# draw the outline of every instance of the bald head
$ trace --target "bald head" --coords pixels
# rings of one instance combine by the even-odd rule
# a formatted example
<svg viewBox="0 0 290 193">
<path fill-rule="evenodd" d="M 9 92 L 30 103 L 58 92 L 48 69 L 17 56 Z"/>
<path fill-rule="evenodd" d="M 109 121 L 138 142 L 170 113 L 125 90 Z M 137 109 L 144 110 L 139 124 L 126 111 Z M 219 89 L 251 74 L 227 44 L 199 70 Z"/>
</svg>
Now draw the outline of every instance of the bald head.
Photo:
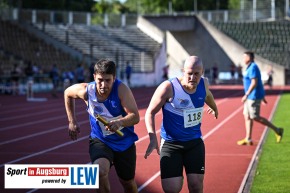
<svg viewBox="0 0 290 193">
<path fill-rule="evenodd" d="M 196 66 L 200 66 L 203 67 L 203 65 L 201 59 L 197 56 L 191 56 L 187 58 L 184 64 L 184 68 L 192 68 Z"/>
<path fill-rule="evenodd" d="M 203 66 L 202 62 L 200 58 L 196 56 L 191 56 L 187 58 L 184 64 L 183 72 L 184 74 L 181 80 L 182 81 L 182 85 L 188 88 L 196 88 L 196 87 L 199 83 L 203 73 Z"/>
</svg>

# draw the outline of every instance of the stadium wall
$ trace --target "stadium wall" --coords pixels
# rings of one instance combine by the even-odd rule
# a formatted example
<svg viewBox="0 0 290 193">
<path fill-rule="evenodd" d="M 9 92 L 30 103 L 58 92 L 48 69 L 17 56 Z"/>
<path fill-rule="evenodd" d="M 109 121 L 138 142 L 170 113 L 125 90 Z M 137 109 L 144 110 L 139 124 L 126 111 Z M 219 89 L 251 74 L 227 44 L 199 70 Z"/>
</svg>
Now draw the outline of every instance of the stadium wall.
<svg viewBox="0 0 290 193">
<path fill-rule="evenodd" d="M 149 87 L 158 85 L 164 80 L 162 76 L 163 76 L 163 68 L 167 65 L 166 60 L 167 60 L 166 51 L 166 43 L 167 42 L 163 41 L 162 45 L 159 51 L 154 57 L 154 71 L 149 73 L 150 72 L 144 73 L 132 73 L 131 78 L 131 86 L 134 87 Z M 126 80 L 123 82 L 127 83 Z"/>
<path fill-rule="evenodd" d="M 232 39 L 221 32 L 201 17 L 197 17 L 200 22 L 207 30 L 210 35 L 215 39 L 217 43 L 224 52 L 228 54 L 226 55 L 232 60 L 235 65 L 240 64 L 244 67 L 243 62 L 243 53 L 248 50 Z M 285 68 L 282 66 L 271 61 L 265 59 L 257 55 L 255 57 L 255 61 L 259 67 L 263 75 L 264 74 L 265 74 L 270 66 L 273 66 L 274 73 L 273 76 L 273 85 L 285 85 Z"/>
<path fill-rule="evenodd" d="M 189 55 L 196 55 L 202 58 L 205 68 L 208 73 L 213 66 L 215 62 L 221 71 L 229 71 L 229 66 L 232 62 L 227 55 L 221 48 L 195 16 L 180 17 L 166 16 L 161 17 L 145 17 L 153 24 L 158 25 L 157 27 L 165 31 L 166 31 L 167 57 L 167 61 L 169 65 L 169 78 L 181 75 L 184 61 Z M 210 80 L 210 74 L 206 74 Z"/>
<path fill-rule="evenodd" d="M 232 62 L 227 55 L 220 47 L 217 43 L 203 26 L 202 26 L 197 20 L 195 29 L 190 31 L 186 31 L 172 32 L 172 33 L 175 38 L 184 48 L 189 54 L 190 55 L 195 55 L 200 56 L 202 60 L 206 71 L 209 72 L 214 65 L 215 64 L 217 65 L 220 72 L 225 71 L 229 71 L 229 66 Z M 210 77 L 210 73 L 205 75 Z"/>
<path fill-rule="evenodd" d="M 166 34 L 167 52 L 167 62 L 169 65 L 169 70 L 168 74 L 169 78 L 170 78 L 182 75 L 182 70 L 184 61 L 188 56 L 189 58 L 189 54 L 174 36 L 170 31 L 167 31 Z"/>
<path fill-rule="evenodd" d="M 188 55 L 196 55 L 202 58 L 206 71 L 210 72 L 215 63 L 217 65 L 220 73 L 229 73 L 231 64 L 244 67 L 243 62 L 243 54 L 247 49 L 223 33 L 218 30 L 204 19 L 199 16 L 184 17 L 177 17 L 173 18 L 168 16 L 164 17 L 154 17 L 145 17 L 146 21 L 148 19 L 151 24 L 155 24 L 160 29 L 166 32 L 167 56 L 167 62 L 169 65 L 169 77 L 177 76 L 181 74 L 183 62 Z M 285 85 L 285 68 L 278 64 L 276 64 L 257 55 L 256 56 L 255 60 L 260 68 L 262 74 L 265 74 L 271 64 L 275 73 L 273 74 L 273 85 Z M 208 74 L 210 80 L 211 78 L 211 73 Z M 173 26 L 171 22 L 175 22 Z M 187 24 L 191 22 L 191 25 Z"/>
<path fill-rule="evenodd" d="M 154 40 L 158 42 L 158 43 L 162 43 L 164 39 L 164 32 L 161 30 L 155 25 L 148 20 L 144 18 L 141 16 L 139 16 L 137 20 L 137 24 L 136 24 L 138 28 Z"/>
<path fill-rule="evenodd" d="M 163 16 L 144 16 L 145 19 L 151 23 L 156 26 L 158 26 L 158 28 L 164 31 L 183 31 L 194 30 L 195 26 L 196 19 L 192 16 L 179 16 L 169 15 L 165 15 Z"/>
</svg>

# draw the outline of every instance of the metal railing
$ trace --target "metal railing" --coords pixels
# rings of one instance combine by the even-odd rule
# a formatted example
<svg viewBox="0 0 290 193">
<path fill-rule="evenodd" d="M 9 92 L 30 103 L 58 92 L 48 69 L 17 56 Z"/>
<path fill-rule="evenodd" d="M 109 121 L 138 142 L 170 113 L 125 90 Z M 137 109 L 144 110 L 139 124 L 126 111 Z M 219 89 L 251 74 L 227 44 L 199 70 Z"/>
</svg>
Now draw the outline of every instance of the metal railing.
<svg viewBox="0 0 290 193">
<path fill-rule="evenodd" d="M 51 10 L 43 10 L 21 9 L 11 8 L 13 9 L 2 8 L 0 11 L 0 17 L 4 20 L 15 20 L 22 21 L 30 23 L 40 23 L 63 24 L 77 24 L 96 25 L 100 25 L 114 27 L 123 27 L 129 25 L 136 25 L 138 16 L 137 14 L 100 14 L 88 12 L 59 11 Z M 277 7 L 273 8 L 263 8 L 255 9 L 251 8 L 236 10 L 214 10 L 208 11 L 186 12 L 174 12 L 170 15 L 178 16 L 185 15 L 193 15 L 197 14 L 200 15 L 210 22 L 218 22 L 247 21 L 270 20 L 279 20 L 284 19 L 290 17 L 290 9 L 282 7 Z M 169 15 L 167 14 L 161 14 L 164 15 Z"/>
</svg>

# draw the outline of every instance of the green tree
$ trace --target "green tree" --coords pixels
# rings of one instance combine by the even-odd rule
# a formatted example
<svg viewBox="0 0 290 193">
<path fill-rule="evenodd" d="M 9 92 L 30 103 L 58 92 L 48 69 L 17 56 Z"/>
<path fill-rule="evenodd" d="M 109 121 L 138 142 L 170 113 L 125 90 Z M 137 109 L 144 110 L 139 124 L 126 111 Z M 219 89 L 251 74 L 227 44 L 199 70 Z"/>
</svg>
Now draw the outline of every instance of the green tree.
<svg viewBox="0 0 290 193">
<path fill-rule="evenodd" d="M 239 9 L 240 9 L 240 0 L 229 0 L 228 4 L 228 8 L 231 9 L 236 9 L 234 10 Z"/>
<path fill-rule="evenodd" d="M 127 9 L 126 8 L 119 0 L 100 0 L 95 3 L 96 4 L 92 7 L 92 11 L 95 12 L 102 14 L 105 13 L 111 13 L 118 14 L 126 12 Z"/>
<path fill-rule="evenodd" d="M 205 10 L 228 9 L 228 7 L 234 9 L 239 7 L 239 0 L 126 0 L 125 3 L 122 3 L 118 0 L 37 0 L 2 0 L 3 2 L 7 1 L 9 5 L 16 7 L 38 9 L 61 10 L 84 11 L 92 11 L 98 13 L 129 13 L 152 14 L 164 14 L 168 13 L 168 6 L 170 1 L 172 4 L 172 8 L 174 12 L 188 12 L 194 10 L 194 2 L 197 2 L 197 10 L 200 11 Z"/>
<path fill-rule="evenodd" d="M 33 9 L 39 9 L 58 10 L 64 10 L 83 11 L 91 11 L 91 9 L 96 2 L 93 0 L 36 0 L 8 0 L 10 6 L 17 7 L 18 7 L 20 3 L 22 8 Z"/>
<path fill-rule="evenodd" d="M 94 5 L 91 10 L 94 13 L 92 17 L 92 23 L 95 24 L 101 24 L 105 21 L 103 21 L 104 17 L 104 14 L 115 15 L 128 12 L 127 8 L 118 0 L 98 0 Z M 117 18 L 118 17 L 114 17 L 109 20 L 113 21 L 112 20 Z M 119 15 L 118 18 L 119 20 Z"/>
<path fill-rule="evenodd" d="M 142 14 L 151 13 L 168 13 L 168 6 L 169 2 L 171 2 L 173 11 L 177 12 L 192 11 L 194 10 L 194 4 L 195 0 L 153 0 L 155 1 L 149 0 L 126 0 L 125 5 L 131 13 L 132 12 L 136 13 L 138 12 Z M 196 0 L 197 4 L 197 7 L 198 11 L 205 10 L 227 9 L 228 9 L 228 4 L 230 0 Z"/>
<path fill-rule="evenodd" d="M 0 0 L 0 9 L 4 8 L 8 8 L 8 4 L 7 1 L 3 0 Z"/>
</svg>

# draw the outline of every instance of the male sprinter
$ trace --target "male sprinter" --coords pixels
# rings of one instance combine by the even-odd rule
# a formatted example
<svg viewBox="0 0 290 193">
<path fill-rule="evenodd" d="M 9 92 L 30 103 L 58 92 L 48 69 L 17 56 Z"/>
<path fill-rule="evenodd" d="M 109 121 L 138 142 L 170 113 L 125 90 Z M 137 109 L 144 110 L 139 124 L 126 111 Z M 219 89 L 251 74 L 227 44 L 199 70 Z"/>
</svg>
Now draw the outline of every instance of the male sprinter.
<svg viewBox="0 0 290 193">
<path fill-rule="evenodd" d="M 183 182 L 183 167 L 185 168 L 187 176 L 188 188 L 190 193 L 203 193 L 203 183 L 205 168 L 205 149 L 201 131 L 201 125 L 204 103 L 211 107 L 206 111 L 212 114 L 218 119 L 218 110 L 212 94 L 208 87 L 208 79 L 202 78 L 203 70 L 203 65 L 201 59 L 196 56 L 191 56 L 185 60 L 183 71 L 183 76 L 165 81 L 156 89 L 145 115 L 145 121 L 150 140 L 145 156 L 146 159 L 155 148 L 159 154 L 159 149 L 155 129 L 155 125 L 154 121 L 156 113 L 162 108 L 163 116 L 163 122 L 161 128 L 160 162 L 162 186 L 164 192 L 169 193 L 177 193 L 181 191 Z"/>
<path fill-rule="evenodd" d="M 94 69 L 94 82 L 86 83 L 81 83 L 73 85 L 67 88 L 64 93 L 65 106 L 68 118 L 69 124 L 68 128 L 69 134 L 72 140 L 76 140 L 80 130 L 75 111 L 75 99 L 81 99 L 86 103 L 91 127 L 89 153 L 93 164 L 99 164 L 100 169 L 99 172 L 100 177 L 99 188 L 96 192 L 106 193 L 110 192 L 109 173 L 110 167 L 114 165 L 118 176 L 125 193 L 137 193 L 137 186 L 134 179 L 135 175 L 136 161 L 136 150 L 135 143 L 138 139 L 138 137 L 134 132 L 134 125 L 138 123 L 140 118 L 135 100 L 131 91 L 128 87 L 116 78 L 116 66 L 113 61 L 102 59 L 95 64 Z M 96 115 L 101 115 L 110 122 L 107 126 L 103 124 L 96 119 Z M 120 129 L 125 134 L 122 137 L 116 134 L 115 131 Z"/>
</svg>

